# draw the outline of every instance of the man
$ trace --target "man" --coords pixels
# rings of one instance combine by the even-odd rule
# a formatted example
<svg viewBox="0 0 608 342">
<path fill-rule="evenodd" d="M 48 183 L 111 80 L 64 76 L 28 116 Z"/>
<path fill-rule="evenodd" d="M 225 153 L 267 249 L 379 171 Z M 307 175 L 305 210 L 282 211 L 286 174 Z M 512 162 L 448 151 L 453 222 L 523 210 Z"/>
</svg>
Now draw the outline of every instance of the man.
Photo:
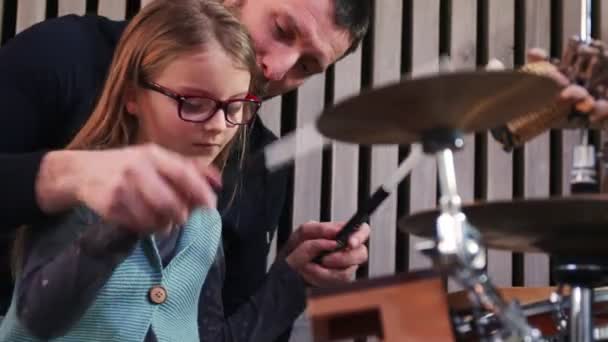
<svg viewBox="0 0 608 342">
<path fill-rule="evenodd" d="M 198 168 L 193 161 L 158 148 L 138 147 L 108 151 L 60 151 L 89 117 L 115 47 L 125 24 L 96 17 L 84 18 L 72 16 L 42 23 L 23 32 L 0 49 L 0 186 L 3 190 L 0 200 L 0 224 L 7 229 L 34 222 L 49 215 L 57 214 L 79 203 L 84 203 L 110 222 L 136 227 L 183 221 L 190 209 L 202 203 L 214 203 L 216 198 L 201 198 L 202 190 L 184 185 L 188 182 L 208 185 L 209 171 Z M 234 167 L 229 166 L 224 175 L 224 187 L 219 196 L 220 208 L 223 212 L 226 265 L 225 285 L 223 289 L 204 289 L 204 296 L 223 290 L 225 311 L 230 317 L 221 334 L 225 340 L 245 340 L 268 341 L 286 330 L 304 306 L 305 286 L 329 286 L 347 281 L 367 258 L 366 242 L 370 227 L 365 226 L 351 238 L 348 249 L 325 257 L 321 266 L 310 261 L 320 252 L 336 245 L 331 239 L 340 228 L 341 224 L 310 222 L 294 231 L 268 276 L 264 277 L 266 256 L 269 249 L 268 236 L 274 233 L 284 202 L 287 177 L 285 173 L 270 175 L 257 164 L 246 170 L 240 192 L 232 204 L 226 196 L 239 180 Z M 370 0 L 281 0 L 229 0 L 224 3 L 233 9 L 250 31 L 256 45 L 258 62 L 267 81 L 268 96 L 281 94 L 297 87 L 313 74 L 322 72 L 330 65 L 357 47 L 367 29 L 370 12 Z M 252 153 L 276 139 L 259 121 L 251 132 L 250 147 Z M 139 190 L 145 187 L 148 193 L 159 193 L 158 197 L 150 201 L 144 201 Z M 202 310 L 212 310 L 203 304 Z"/>
</svg>

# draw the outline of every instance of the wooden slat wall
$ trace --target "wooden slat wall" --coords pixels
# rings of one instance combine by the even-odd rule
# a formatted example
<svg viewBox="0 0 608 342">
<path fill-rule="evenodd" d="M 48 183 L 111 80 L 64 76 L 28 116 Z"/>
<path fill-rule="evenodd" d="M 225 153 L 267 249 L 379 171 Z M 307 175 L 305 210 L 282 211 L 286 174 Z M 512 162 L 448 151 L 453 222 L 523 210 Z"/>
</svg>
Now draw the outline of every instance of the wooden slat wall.
<svg viewBox="0 0 608 342">
<path fill-rule="evenodd" d="M 467 70 L 476 68 L 477 28 L 477 0 L 452 0 L 450 11 L 451 15 L 450 20 L 449 53 L 451 66 L 456 70 Z M 465 148 L 455 153 L 455 164 L 457 175 L 458 190 L 464 204 L 469 203 L 473 201 L 475 194 L 475 137 L 472 133 L 465 137 Z M 448 289 L 452 291 L 461 288 L 450 280 Z"/>
<path fill-rule="evenodd" d="M 281 103 L 282 105 L 281 97 L 276 97 L 268 101 L 264 102 L 261 117 L 262 122 L 276 135 L 279 136 L 281 135 Z M 272 261 L 275 259 L 277 250 L 277 233 L 273 237 L 269 237 L 272 239 L 272 243 L 269 255 L 268 256 L 267 269 L 272 265 Z"/>
<path fill-rule="evenodd" d="M 355 145 L 337 142 L 332 144 L 331 151 L 331 190 L 329 206 L 331 221 L 347 221 L 357 209 L 359 168 L 359 147 Z M 334 70 L 334 83 L 333 87 L 334 97 L 334 102 L 338 102 L 344 99 L 357 94 L 360 90 L 361 86 L 361 76 L 362 58 L 361 47 L 355 53 L 347 57 L 336 64 Z"/>
<path fill-rule="evenodd" d="M 22 0 L 18 2 L 17 12 L 16 31 L 18 33 L 22 31 L 28 27 L 34 24 L 45 20 L 46 8 L 46 2 L 38 0 Z"/>
<path fill-rule="evenodd" d="M 599 20 L 598 26 L 599 30 L 597 38 L 605 42 L 608 41 L 608 5 L 605 1 L 599 0 L 594 0 L 597 4 L 596 8 L 600 13 L 596 16 Z"/>
<path fill-rule="evenodd" d="M 151 2 L 153 1 L 151 0 L 141 0 L 141 6 L 143 7 L 150 3 Z"/>
<path fill-rule="evenodd" d="M 4 8 L 4 0 L 0 0 L 0 39 L 3 35 L 2 34 L 3 30 Z"/>
<path fill-rule="evenodd" d="M 374 86 L 379 86 L 399 80 L 401 71 L 401 55 L 400 36 L 402 22 L 403 2 L 399 0 L 382 0 L 375 3 L 375 16 L 373 32 L 374 41 L 372 82 Z M 369 276 L 393 273 L 395 269 L 396 223 L 396 197 L 391 195 L 371 217 L 371 224 L 373 228 L 370 240 Z M 398 147 L 372 147 L 371 156 L 371 190 L 373 191 L 385 181 L 397 166 L 398 160 Z"/>
<path fill-rule="evenodd" d="M 81 15 L 86 13 L 86 0 L 58 0 L 58 16 L 61 16 L 69 14 L 77 14 Z"/>
<path fill-rule="evenodd" d="M 580 32 L 580 2 L 576 0 L 375 0 L 372 30 L 363 48 L 338 63 L 326 74 L 317 76 L 289 97 L 277 98 L 265 103 L 261 116 L 265 124 L 277 134 L 288 133 L 289 129 L 309 123 L 321 112 L 327 101 L 334 103 L 359 92 L 361 88 L 374 87 L 397 81 L 407 72 L 414 76 L 438 70 L 439 51 L 449 54 L 452 68 L 461 69 L 482 65 L 492 58 L 500 59 L 508 68 L 521 63 L 524 49 L 534 46 L 544 47 L 559 58 L 558 48 L 571 36 Z M 551 194 L 568 194 L 573 145 L 578 141 L 578 131 L 546 133 L 528 144 L 522 152 L 505 153 L 488 133 L 467 136 L 465 150 L 456 153 L 456 160 L 459 191 L 464 201 L 509 199 L 513 197 L 545 197 Z M 307 221 L 320 219 L 345 220 L 355 211 L 359 199 L 368 195 L 392 173 L 400 158 L 399 147 L 372 147 L 369 154 L 360 154 L 360 146 L 336 143 L 325 153 L 319 151 L 297 162 L 295 166 L 294 194 L 289 200 L 292 210 L 288 221 L 294 228 Z M 414 249 L 418 238 L 408 237 L 402 245 L 396 224 L 400 214 L 413 213 L 436 206 L 437 183 L 435 159 L 427 159 L 413 172 L 402 196 L 403 206 L 395 194 L 370 218 L 373 229 L 370 241 L 370 262 L 366 273 L 360 276 L 374 276 L 393 273 L 397 270 L 410 270 L 428 267 L 431 263 Z M 525 286 L 546 285 L 549 281 L 549 264 L 547 255 L 525 254 L 521 260 L 506 251 L 488 250 L 489 274 L 498 286 L 512 286 L 514 277 Z M 48 3 L 43 0 L 0 0 L 0 33 L 20 32 L 33 24 L 45 19 Z M 123 19 L 131 14 L 134 3 L 146 6 L 151 0 L 99 0 L 97 12 L 115 19 Z M 57 15 L 86 13 L 87 0 L 57 0 Z M 600 0 L 595 0 L 594 9 L 599 11 L 596 34 L 605 40 L 608 36 L 608 4 Z M 307 337 L 301 337 L 297 330 L 293 341 L 305 341 Z M 273 261 L 275 250 L 274 246 L 268 261 Z M 451 291 L 458 288 L 450 284 Z M 441 29 L 448 33 L 443 37 Z"/>
<path fill-rule="evenodd" d="M 581 1 L 561 0 L 562 4 L 562 16 L 561 21 L 563 29 L 562 36 L 562 46 L 566 46 L 566 43 L 569 38 L 574 35 L 579 35 L 581 32 L 581 15 Z M 580 140 L 580 133 L 576 130 L 565 130 L 561 133 L 562 145 L 561 143 L 562 153 L 562 194 L 570 194 L 569 184 L 570 182 L 570 171 L 572 167 L 573 153 L 573 148 Z"/>
<path fill-rule="evenodd" d="M 538 137 L 526 145 L 524 149 L 524 197 L 548 197 L 550 189 L 550 134 L 546 133 Z M 525 43 L 525 48 L 540 47 L 550 51 L 550 35 L 551 15 L 550 0 L 528 0 L 525 4 L 525 18 L 526 22 Z M 549 259 L 547 255 L 537 254 L 525 254 L 524 259 L 524 285 L 529 286 L 541 286 L 549 284 Z"/>
<path fill-rule="evenodd" d="M 301 224 L 311 220 L 319 220 L 321 207 L 322 157 L 322 151 L 310 153 L 310 154 L 300 159 L 296 160 L 295 166 L 294 187 L 293 214 L 293 226 L 294 228 Z M 314 121 L 316 117 L 320 114 L 324 105 L 325 79 L 325 74 L 314 76 L 298 90 L 297 99 L 297 109 L 296 113 L 297 123 L 297 127 L 304 126 Z"/>
<path fill-rule="evenodd" d="M 451 14 L 450 56 L 450 60 L 454 69 L 459 70 L 468 70 L 476 68 L 477 28 L 477 0 L 452 0 Z M 465 148 L 455 153 L 455 161 L 457 173 L 458 191 L 464 203 L 473 201 L 475 194 L 475 139 L 474 135 L 470 134 L 465 137 Z"/>
<path fill-rule="evenodd" d="M 512 67 L 514 63 L 514 56 L 513 52 L 514 40 L 513 28 L 514 24 L 514 12 L 515 4 L 513 0 L 488 0 L 487 5 L 488 16 L 487 41 L 489 59 L 497 58 L 508 68 Z M 487 133 L 484 138 L 487 143 L 487 149 L 485 157 L 485 165 L 487 172 L 487 180 L 485 196 L 487 200 L 502 200 L 511 198 L 513 185 L 512 162 L 512 154 L 504 152 L 499 144 Z M 496 284 L 500 286 L 510 286 L 512 281 L 512 261 L 511 252 L 488 250 L 488 272 Z"/>
<path fill-rule="evenodd" d="M 116 20 L 124 20 L 126 15 L 126 0 L 110 0 L 112 1 L 104 0 L 100 0 L 98 3 L 98 13 L 102 15 L 110 18 Z"/>
<path fill-rule="evenodd" d="M 438 70 L 439 56 L 439 30 L 440 0 L 413 0 L 412 9 L 412 76 L 424 74 Z M 435 158 L 426 158 L 411 172 L 409 201 L 411 213 L 435 207 L 437 202 L 437 175 Z M 430 261 L 416 250 L 416 244 L 422 240 L 411 235 L 409 247 L 410 270 L 426 268 L 431 265 Z"/>
</svg>

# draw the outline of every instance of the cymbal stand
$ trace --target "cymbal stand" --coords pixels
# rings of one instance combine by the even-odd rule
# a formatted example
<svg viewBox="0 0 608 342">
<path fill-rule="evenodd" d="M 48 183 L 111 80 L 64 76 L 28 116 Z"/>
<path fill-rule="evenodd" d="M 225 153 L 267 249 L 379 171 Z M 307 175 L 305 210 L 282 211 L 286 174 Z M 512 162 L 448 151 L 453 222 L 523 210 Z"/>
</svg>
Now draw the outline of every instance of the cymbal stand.
<svg viewBox="0 0 608 342">
<path fill-rule="evenodd" d="M 423 243 L 420 250 L 432 259 L 436 267 L 443 273 L 453 278 L 469 292 L 469 296 L 477 307 L 495 314 L 500 321 L 502 330 L 500 333 L 505 337 L 518 337 L 525 341 L 542 341 L 541 332 L 529 325 L 518 303 L 514 302 L 507 304 L 495 288 L 485 270 L 486 266 L 485 252 L 482 245 L 479 232 L 469 223 L 461 209 L 461 199 L 457 191 L 456 176 L 453 155 L 453 150 L 461 149 L 465 143 L 461 133 L 450 129 L 434 130 L 423 136 L 424 153 L 436 155 L 439 175 L 441 196 L 440 201 L 441 213 L 437 220 L 436 229 L 436 239 L 430 245 Z"/>
</svg>

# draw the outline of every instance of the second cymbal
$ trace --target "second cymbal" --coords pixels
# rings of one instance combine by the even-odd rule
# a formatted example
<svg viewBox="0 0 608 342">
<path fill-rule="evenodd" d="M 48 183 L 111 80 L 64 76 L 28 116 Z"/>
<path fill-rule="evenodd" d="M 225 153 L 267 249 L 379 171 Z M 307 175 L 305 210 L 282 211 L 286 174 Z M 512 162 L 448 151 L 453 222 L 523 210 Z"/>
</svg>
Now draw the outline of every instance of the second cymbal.
<svg viewBox="0 0 608 342">
<path fill-rule="evenodd" d="M 463 206 L 462 210 L 468 220 L 480 233 L 485 247 L 501 249 L 517 252 L 543 252 L 559 256 L 608 256 L 608 250 L 606 246 L 608 239 L 608 195 L 579 195 L 568 197 L 541 199 L 528 199 L 471 204 Z M 435 236 L 436 219 L 441 213 L 437 210 L 431 210 L 404 217 L 398 222 L 401 231 L 419 236 L 430 238 Z"/>
</svg>

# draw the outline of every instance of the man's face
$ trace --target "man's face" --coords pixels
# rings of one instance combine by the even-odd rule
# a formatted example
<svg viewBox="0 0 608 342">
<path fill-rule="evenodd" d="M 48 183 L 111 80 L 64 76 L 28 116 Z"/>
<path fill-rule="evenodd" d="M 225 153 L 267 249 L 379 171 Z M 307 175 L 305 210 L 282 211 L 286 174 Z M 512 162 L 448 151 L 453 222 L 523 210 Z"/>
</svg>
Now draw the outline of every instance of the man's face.
<svg viewBox="0 0 608 342">
<path fill-rule="evenodd" d="M 241 21 L 248 29 L 254 41 L 258 64 L 268 82 L 266 91 L 268 97 L 281 94 L 298 87 L 310 76 L 324 71 L 344 54 L 351 44 L 350 34 L 347 30 L 337 27 L 334 22 L 334 0 L 244 0 L 241 4 L 239 11 Z"/>
</svg>

